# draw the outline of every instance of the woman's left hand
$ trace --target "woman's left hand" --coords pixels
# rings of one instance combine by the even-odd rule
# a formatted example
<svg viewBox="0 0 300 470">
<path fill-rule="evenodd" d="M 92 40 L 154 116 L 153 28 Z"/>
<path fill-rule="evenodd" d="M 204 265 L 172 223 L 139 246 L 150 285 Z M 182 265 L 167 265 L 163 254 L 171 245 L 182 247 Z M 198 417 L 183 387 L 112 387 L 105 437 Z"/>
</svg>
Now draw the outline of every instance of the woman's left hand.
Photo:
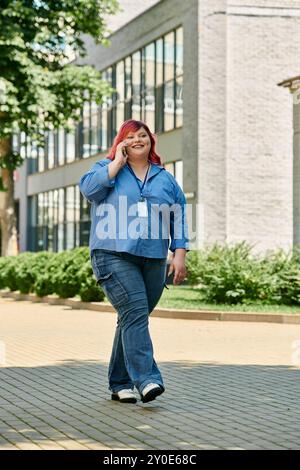
<svg viewBox="0 0 300 470">
<path fill-rule="evenodd" d="M 185 278 L 187 274 L 185 263 L 186 250 L 184 249 L 177 249 L 171 261 L 168 273 L 168 276 L 174 272 L 173 284 L 175 285 L 181 283 Z"/>
</svg>

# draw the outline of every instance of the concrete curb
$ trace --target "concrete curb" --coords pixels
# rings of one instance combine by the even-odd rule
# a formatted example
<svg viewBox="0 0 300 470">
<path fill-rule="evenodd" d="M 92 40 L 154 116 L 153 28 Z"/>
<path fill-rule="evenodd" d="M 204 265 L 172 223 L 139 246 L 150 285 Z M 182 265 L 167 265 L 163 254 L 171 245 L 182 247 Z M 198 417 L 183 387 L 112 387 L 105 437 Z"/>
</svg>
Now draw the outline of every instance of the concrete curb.
<svg viewBox="0 0 300 470">
<path fill-rule="evenodd" d="M 230 312 L 206 310 L 189 310 L 162 308 L 155 308 L 150 317 L 156 317 L 176 319 L 204 320 L 225 321 L 254 322 L 261 322 L 287 324 L 300 324 L 300 315 L 296 314 L 259 313 L 253 312 Z M 76 309 L 85 309 L 102 312 L 116 313 L 115 309 L 109 304 L 102 302 L 85 302 L 74 299 L 63 299 L 54 295 L 42 297 L 32 294 L 23 294 L 16 292 L 0 290 L 0 296 L 6 298 L 11 298 L 18 301 L 26 300 L 28 301 L 46 303 L 54 305 L 66 305 Z"/>
</svg>

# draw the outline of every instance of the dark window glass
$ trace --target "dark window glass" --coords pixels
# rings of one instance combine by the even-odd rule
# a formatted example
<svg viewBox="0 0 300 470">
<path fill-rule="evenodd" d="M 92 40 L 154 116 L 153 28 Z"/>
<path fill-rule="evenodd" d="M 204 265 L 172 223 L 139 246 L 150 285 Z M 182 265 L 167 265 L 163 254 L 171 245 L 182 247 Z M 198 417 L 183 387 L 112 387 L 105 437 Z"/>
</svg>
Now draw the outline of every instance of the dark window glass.
<svg viewBox="0 0 300 470">
<path fill-rule="evenodd" d="M 156 132 L 163 132 L 164 114 L 164 103 L 163 99 L 164 95 L 164 85 L 160 85 L 162 86 L 157 87 L 155 93 L 155 122 Z"/>
</svg>

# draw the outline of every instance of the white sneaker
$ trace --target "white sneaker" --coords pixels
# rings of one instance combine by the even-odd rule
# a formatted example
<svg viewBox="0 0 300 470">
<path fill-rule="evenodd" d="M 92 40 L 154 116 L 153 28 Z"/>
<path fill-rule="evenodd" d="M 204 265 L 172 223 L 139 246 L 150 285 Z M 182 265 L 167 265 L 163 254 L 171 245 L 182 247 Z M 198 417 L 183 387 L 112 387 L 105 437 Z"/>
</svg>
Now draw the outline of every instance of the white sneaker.
<svg viewBox="0 0 300 470">
<path fill-rule="evenodd" d="M 151 384 L 146 385 L 144 389 L 142 390 L 141 399 L 143 403 L 145 403 L 154 400 L 157 396 L 161 395 L 164 391 L 160 385 L 153 383 L 149 383 Z"/>
<path fill-rule="evenodd" d="M 133 390 L 131 389 L 122 389 L 121 391 L 115 392 L 112 393 L 111 398 L 112 400 L 119 401 L 125 403 L 136 403 L 137 401 L 136 397 Z"/>
</svg>

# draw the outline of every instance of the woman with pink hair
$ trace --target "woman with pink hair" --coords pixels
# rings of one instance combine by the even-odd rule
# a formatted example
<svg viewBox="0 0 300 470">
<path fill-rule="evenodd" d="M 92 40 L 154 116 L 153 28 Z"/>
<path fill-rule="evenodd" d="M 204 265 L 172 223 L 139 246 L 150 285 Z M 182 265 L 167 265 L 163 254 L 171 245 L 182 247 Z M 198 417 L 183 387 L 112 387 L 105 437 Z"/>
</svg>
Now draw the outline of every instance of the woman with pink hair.
<svg viewBox="0 0 300 470">
<path fill-rule="evenodd" d="M 94 274 L 109 300 L 117 311 L 118 319 L 108 372 L 109 388 L 112 393 L 111 399 L 127 403 L 136 403 L 134 385 L 139 392 L 142 402 L 146 403 L 153 400 L 165 391 L 162 375 L 153 356 L 153 347 L 149 331 L 149 316 L 162 295 L 166 277 L 168 248 L 173 254 L 168 274 L 174 273 L 173 284 L 179 284 L 186 277 L 185 257 L 188 247 L 185 195 L 175 179 L 162 165 L 161 159 L 155 150 L 156 138 L 143 121 L 127 120 L 122 125 L 106 158 L 95 163 L 91 169 L 80 178 L 80 190 L 91 204 L 90 256 Z"/>
</svg>

